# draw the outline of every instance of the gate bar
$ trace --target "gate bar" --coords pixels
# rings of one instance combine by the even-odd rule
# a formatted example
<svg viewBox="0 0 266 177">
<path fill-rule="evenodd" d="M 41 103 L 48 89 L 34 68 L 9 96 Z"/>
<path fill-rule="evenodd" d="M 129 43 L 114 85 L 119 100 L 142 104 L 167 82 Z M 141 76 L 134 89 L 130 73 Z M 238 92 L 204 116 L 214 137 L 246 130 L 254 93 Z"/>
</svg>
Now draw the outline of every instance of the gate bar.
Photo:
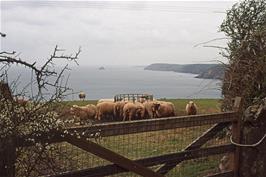
<svg viewBox="0 0 266 177">
<path fill-rule="evenodd" d="M 155 172 L 150 169 L 135 162 L 112 151 L 101 146 L 91 141 L 82 138 L 78 139 L 77 137 L 71 136 L 70 135 L 66 137 L 67 142 L 68 142 L 82 149 L 102 158 L 114 163 L 120 166 L 121 167 L 140 175 L 144 177 L 162 177 L 164 176 L 160 174 Z"/>
</svg>

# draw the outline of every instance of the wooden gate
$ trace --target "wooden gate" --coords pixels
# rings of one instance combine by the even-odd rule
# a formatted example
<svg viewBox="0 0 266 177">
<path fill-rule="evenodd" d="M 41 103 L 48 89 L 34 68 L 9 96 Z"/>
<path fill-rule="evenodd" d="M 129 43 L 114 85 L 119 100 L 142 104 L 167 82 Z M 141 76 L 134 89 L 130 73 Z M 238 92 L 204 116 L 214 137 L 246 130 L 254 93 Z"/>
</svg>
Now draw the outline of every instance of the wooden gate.
<svg viewBox="0 0 266 177">
<path fill-rule="evenodd" d="M 235 99 L 235 110 L 231 112 L 220 113 L 203 115 L 187 116 L 132 121 L 101 124 L 91 126 L 71 128 L 67 129 L 68 134 L 64 135 L 58 132 L 53 133 L 49 133 L 49 139 L 47 135 L 43 135 L 37 139 L 43 142 L 55 143 L 62 142 L 67 142 L 73 145 L 110 162 L 111 164 L 88 168 L 80 170 L 70 171 L 48 176 L 59 177 L 91 177 L 112 175 L 124 172 L 132 172 L 144 177 L 161 177 L 165 175 L 183 161 L 227 153 L 233 154 L 234 166 L 231 170 L 221 173 L 206 175 L 210 177 L 238 177 L 239 149 L 235 147 L 229 142 L 212 146 L 205 146 L 207 142 L 217 135 L 226 127 L 232 125 L 232 136 L 235 142 L 239 142 L 240 134 L 240 126 L 239 114 L 240 98 Z M 208 125 L 208 129 L 195 139 L 181 151 L 174 152 L 153 156 L 135 159 L 131 159 L 101 145 L 91 139 L 97 137 L 104 138 L 125 135 L 133 135 L 137 133 L 150 132 L 168 130 L 179 128 L 186 128 L 198 126 L 205 126 Z M 25 141 L 25 136 L 17 139 L 17 146 L 31 146 L 31 143 Z M 73 135 L 77 132 L 80 132 L 81 137 Z M 152 169 L 153 166 L 160 166 L 156 170 Z"/>
</svg>

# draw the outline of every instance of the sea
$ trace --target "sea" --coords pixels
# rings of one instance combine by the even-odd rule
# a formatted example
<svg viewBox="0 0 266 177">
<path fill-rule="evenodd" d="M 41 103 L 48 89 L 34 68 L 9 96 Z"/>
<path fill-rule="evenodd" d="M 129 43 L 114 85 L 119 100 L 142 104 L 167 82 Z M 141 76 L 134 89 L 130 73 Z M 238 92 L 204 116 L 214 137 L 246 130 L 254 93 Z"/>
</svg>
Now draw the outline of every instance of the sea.
<svg viewBox="0 0 266 177">
<path fill-rule="evenodd" d="M 144 66 L 106 66 L 101 70 L 96 66 L 89 66 L 87 67 L 81 66 L 71 68 L 71 71 L 67 71 L 64 77 L 68 87 L 72 89 L 70 95 L 66 96 L 66 100 L 78 100 L 78 93 L 82 91 L 86 93 L 86 99 L 90 100 L 107 99 L 112 98 L 118 94 L 125 94 L 142 93 L 151 94 L 158 99 L 164 98 L 169 99 L 186 99 L 209 98 L 221 98 L 221 81 L 213 79 L 203 79 L 195 78 L 196 74 L 181 73 L 166 71 L 158 71 L 144 70 Z M 21 70 L 22 69 L 12 70 L 11 80 L 19 77 L 18 87 L 22 88 L 25 83 L 29 82 L 31 78 L 31 74 Z"/>
</svg>

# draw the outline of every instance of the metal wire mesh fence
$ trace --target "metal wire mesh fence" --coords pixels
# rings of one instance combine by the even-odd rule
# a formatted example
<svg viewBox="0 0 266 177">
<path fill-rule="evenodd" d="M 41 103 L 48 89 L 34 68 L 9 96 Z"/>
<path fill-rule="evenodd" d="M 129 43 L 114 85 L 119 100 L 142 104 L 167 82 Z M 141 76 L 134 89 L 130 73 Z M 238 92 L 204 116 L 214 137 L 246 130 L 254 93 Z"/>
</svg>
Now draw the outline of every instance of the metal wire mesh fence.
<svg viewBox="0 0 266 177">
<path fill-rule="evenodd" d="M 185 177 L 193 177 L 210 175 L 222 171 L 219 167 L 222 158 L 228 153 L 233 151 L 229 145 L 228 126 L 234 119 L 235 113 L 218 114 L 195 116 L 173 117 L 173 118 L 111 123 L 89 127 L 85 127 L 71 129 L 70 132 L 79 131 L 87 141 L 91 141 L 102 147 L 133 161 L 136 161 L 154 171 L 158 171 L 166 176 Z M 40 144 L 40 146 L 34 147 L 23 145 L 17 148 L 16 176 L 43 176 L 50 175 L 67 176 L 68 172 L 79 174 L 86 172 L 87 176 L 101 176 L 105 175 L 116 176 L 130 176 L 134 177 L 139 175 L 131 172 L 127 172 L 111 162 L 79 148 L 67 142 L 63 139 L 59 142 L 50 144 Z M 201 152 L 201 147 L 205 149 Z"/>
</svg>

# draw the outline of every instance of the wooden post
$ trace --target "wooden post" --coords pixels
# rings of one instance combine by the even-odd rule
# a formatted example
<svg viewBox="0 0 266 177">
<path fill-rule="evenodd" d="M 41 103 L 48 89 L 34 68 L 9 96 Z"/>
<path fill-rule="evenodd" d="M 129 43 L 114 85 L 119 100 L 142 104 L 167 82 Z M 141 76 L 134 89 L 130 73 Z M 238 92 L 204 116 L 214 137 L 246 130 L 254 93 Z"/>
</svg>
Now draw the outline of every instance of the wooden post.
<svg viewBox="0 0 266 177">
<path fill-rule="evenodd" d="M 260 100 L 261 102 L 254 103 L 248 106 L 243 113 L 242 120 L 240 148 L 241 147 L 240 157 L 239 172 L 239 176 L 244 177 L 265 177 L 266 171 L 266 152 L 265 154 L 266 144 L 265 137 L 266 131 L 265 127 L 266 123 L 266 105 L 264 100 Z"/>
<path fill-rule="evenodd" d="M 15 177 L 15 170 L 16 150 L 13 138 L 7 138 L 9 139 L 1 140 L 0 141 L 0 177 Z"/>
<path fill-rule="evenodd" d="M 241 114 L 242 108 L 242 101 L 241 97 L 236 97 L 234 101 L 234 105 L 233 110 L 239 113 L 237 115 L 237 119 L 232 125 L 232 137 L 234 142 L 239 143 L 240 143 L 241 129 L 241 124 L 242 112 Z M 240 147 L 236 147 L 235 152 L 233 156 L 233 163 L 234 177 L 239 177 L 239 172 L 240 154 Z"/>
<path fill-rule="evenodd" d="M 12 94 L 8 84 L 3 82 L 4 81 L 0 81 L 0 93 L 2 97 L 8 100 L 13 100 Z"/>
<path fill-rule="evenodd" d="M 0 139 L 0 177 L 8 176 L 7 175 L 6 164 L 5 160 L 6 156 L 5 154 L 4 143 L 3 139 Z"/>
<path fill-rule="evenodd" d="M 10 137 L 2 138 L 0 140 L 0 177 L 14 177 L 15 175 L 15 167 L 16 155 L 16 151 L 15 140 L 13 136 L 8 136 Z M 8 83 L 3 83 L 5 82 L 0 81 L 0 93 L 1 97 L 6 99 L 7 100 L 14 101 L 11 90 L 10 89 Z"/>
</svg>

